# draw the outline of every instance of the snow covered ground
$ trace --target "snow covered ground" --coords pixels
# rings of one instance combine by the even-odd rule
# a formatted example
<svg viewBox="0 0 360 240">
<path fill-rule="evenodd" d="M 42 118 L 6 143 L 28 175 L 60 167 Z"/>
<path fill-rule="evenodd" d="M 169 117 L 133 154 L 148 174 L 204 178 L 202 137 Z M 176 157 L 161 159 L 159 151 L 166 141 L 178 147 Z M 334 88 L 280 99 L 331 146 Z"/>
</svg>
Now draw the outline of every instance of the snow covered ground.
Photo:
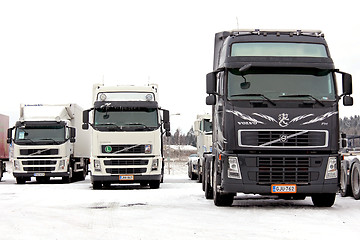
<svg viewBox="0 0 360 240">
<path fill-rule="evenodd" d="M 263 196 L 238 194 L 232 207 L 225 207 L 221 208 L 214 206 L 212 200 L 205 200 L 200 184 L 188 179 L 184 162 L 175 166 L 175 162 L 160 189 L 152 190 L 138 186 L 117 185 L 108 189 L 98 190 L 92 190 L 89 177 L 84 181 L 67 184 L 62 184 L 56 179 L 47 184 L 39 184 L 33 181 L 25 185 L 17 185 L 14 179 L 10 173 L 5 173 L 3 179 L 0 183 L 0 201 L 1 205 L 0 220 L 0 239 L 8 240 L 31 239 L 105 239 L 142 239 L 146 240 L 159 239 L 205 239 L 209 240 L 256 239 L 346 239 L 346 237 L 358 237 L 359 233 L 360 211 L 360 202 L 350 197 L 345 198 L 337 197 L 335 205 L 331 208 L 314 208 L 310 198 L 300 201 L 278 200 Z"/>
</svg>

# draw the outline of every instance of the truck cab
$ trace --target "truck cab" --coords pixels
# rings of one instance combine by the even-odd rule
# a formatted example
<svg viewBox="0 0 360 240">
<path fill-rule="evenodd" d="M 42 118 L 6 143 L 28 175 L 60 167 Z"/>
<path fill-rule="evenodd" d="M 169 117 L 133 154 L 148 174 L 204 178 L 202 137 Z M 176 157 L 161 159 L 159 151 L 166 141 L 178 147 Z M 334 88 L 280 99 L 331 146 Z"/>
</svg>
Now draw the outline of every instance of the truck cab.
<svg viewBox="0 0 360 240">
<path fill-rule="evenodd" d="M 236 192 L 259 194 L 270 194 L 289 199 L 302 199 L 310 195 L 315 206 L 330 206 L 334 203 L 339 184 L 338 176 L 340 163 L 339 150 L 339 112 L 338 103 L 341 97 L 344 105 L 352 105 L 352 92 L 351 75 L 335 68 L 322 31 L 281 30 L 235 30 L 235 31 L 216 33 L 215 39 L 213 71 L 207 75 L 207 94 L 206 103 L 212 106 L 213 130 L 213 152 L 206 157 L 207 163 L 205 194 L 207 198 L 214 198 L 215 205 L 231 205 Z M 343 85 L 343 93 L 339 94 L 336 85 L 336 74 L 342 75 Z"/>
<path fill-rule="evenodd" d="M 139 183 L 144 186 L 150 185 L 150 188 L 159 188 L 160 184 L 163 180 L 164 169 L 163 146 L 163 135 L 170 135 L 169 111 L 160 108 L 158 101 L 158 89 L 157 85 L 142 86 L 119 86 L 107 87 L 100 84 L 94 85 L 93 94 L 93 108 L 84 111 L 83 123 L 83 128 L 88 129 L 91 125 L 91 143 L 92 147 L 91 162 L 91 180 L 94 190 L 103 186 L 107 187 L 114 183 L 122 184 Z M 91 120 L 89 121 L 90 112 L 92 113 Z"/>
<path fill-rule="evenodd" d="M 51 105 L 37 104 L 33 105 L 29 104 L 20 106 L 20 119 L 16 123 L 14 127 L 8 130 L 8 142 L 13 144 L 13 174 L 18 184 L 22 184 L 34 177 L 40 182 L 46 182 L 52 177 L 61 177 L 64 182 L 70 182 L 74 179 L 84 180 L 87 174 L 87 167 L 89 158 L 88 143 L 87 137 L 81 131 L 81 124 L 82 110 L 77 104 Z M 76 126 L 78 126 L 78 134 L 76 142 Z M 14 129 L 14 138 L 12 135 Z"/>
<path fill-rule="evenodd" d="M 196 164 L 196 168 L 192 170 L 193 174 L 191 175 L 196 175 L 199 181 L 199 182 L 203 182 L 203 172 L 205 159 L 204 158 L 205 154 L 208 154 L 212 152 L 212 119 L 210 114 L 199 114 L 201 115 L 197 115 L 197 119 L 194 123 L 194 133 L 196 137 L 197 153 L 199 157 L 199 159 L 197 163 Z"/>
</svg>

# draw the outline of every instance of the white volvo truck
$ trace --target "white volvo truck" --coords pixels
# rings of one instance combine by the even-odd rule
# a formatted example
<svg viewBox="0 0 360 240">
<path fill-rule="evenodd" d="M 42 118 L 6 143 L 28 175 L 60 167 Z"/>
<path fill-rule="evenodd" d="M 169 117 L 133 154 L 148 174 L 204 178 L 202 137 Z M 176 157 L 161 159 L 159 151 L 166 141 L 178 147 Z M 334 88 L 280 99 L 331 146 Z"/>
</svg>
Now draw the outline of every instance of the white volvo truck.
<svg viewBox="0 0 360 240">
<path fill-rule="evenodd" d="M 83 129 L 88 129 L 91 125 L 92 141 L 91 139 L 92 150 L 90 162 L 91 176 L 91 181 L 94 189 L 98 189 L 104 186 L 108 187 L 113 183 L 139 183 L 143 186 L 150 185 L 150 188 L 159 188 L 163 178 L 164 167 L 163 148 L 163 135 L 170 136 L 169 111 L 160 108 L 158 104 L 158 89 L 157 85 L 142 86 L 117 86 L 107 87 L 100 84 L 95 84 L 93 90 L 93 108 L 84 111 L 83 120 Z M 88 120 L 91 112 L 91 121 Z"/>
<path fill-rule="evenodd" d="M 197 115 L 197 119 L 194 123 L 194 133 L 196 137 L 197 141 L 197 154 L 199 158 L 198 162 L 193 162 L 192 165 L 192 175 L 196 174 L 200 183 L 202 180 L 202 176 L 204 165 L 205 157 L 204 159 L 204 154 L 207 154 L 212 152 L 212 126 L 211 115 L 209 114 L 203 114 L 201 115 Z"/>
<path fill-rule="evenodd" d="M 14 127 L 8 129 L 8 143 L 13 144 L 13 174 L 18 184 L 23 184 L 27 181 L 31 181 L 31 177 L 36 177 L 37 182 L 46 182 L 52 177 L 61 177 L 64 182 L 70 182 L 75 179 L 80 180 L 84 180 L 87 174 L 90 154 L 90 136 L 88 132 L 82 130 L 82 115 L 83 109 L 75 104 L 51 105 L 38 104 L 32 105 L 26 105 L 22 104 L 20 107 L 20 119 L 16 123 Z"/>
</svg>

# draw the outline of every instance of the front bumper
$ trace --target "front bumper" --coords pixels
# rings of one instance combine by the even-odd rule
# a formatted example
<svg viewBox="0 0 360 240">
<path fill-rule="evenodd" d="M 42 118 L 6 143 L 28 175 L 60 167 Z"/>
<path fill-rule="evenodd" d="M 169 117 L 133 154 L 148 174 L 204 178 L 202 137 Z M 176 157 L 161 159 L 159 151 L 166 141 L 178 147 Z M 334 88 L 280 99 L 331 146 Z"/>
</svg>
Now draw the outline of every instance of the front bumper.
<svg viewBox="0 0 360 240">
<path fill-rule="evenodd" d="M 105 183 L 103 182 L 110 183 L 114 183 L 127 184 L 144 182 L 155 181 L 160 181 L 162 177 L 160 173 L 159 175 L 130 175 L 133 176 L 133 180 L 120 180 L 120 176 L 125 176 L 123 175 L 113 175 L 109 176 L 101 175 L 102 176 L 96 175 L 91 175 L 91 182 L 98 182 Z"/>
<path fill-rule="evenodd" d="M 295 194 L 309 195 L 323 193 L 334 193 L 338 192 L 339 186 L 339 167 L 337 173 L 338 177 L 331 179 L 325 179 L 326 171 L 329 157 L 339 157 L 336 155 L 301 155 L 295 154 L 279 155 L 271 155 L 259 154 L 255 155 L 249 154 L 244 155 L 237 155 L 239 165 L 241 174 L 241 179 L 235 178 L 229 178 L 228 171 L 227 157 L 222 159 L 222 180 L 219 184 L 222 192 L 236 193 L 237 192 L 259 194 L 273 194 L 271 186 L 273 184 L 277 185 L 288 184 L 295 184 L 297 189 Z"/>
<path fill-rule="evenodd" d="M 67 177 L 71 175 L 67 172 L 34 172 L 28 173 L 30 172 L 25 173 L 21 173 L 13 172 L 13 176 L 16 177 L 39 177 L 37 176 L 46 177 Z"/>
</svg>

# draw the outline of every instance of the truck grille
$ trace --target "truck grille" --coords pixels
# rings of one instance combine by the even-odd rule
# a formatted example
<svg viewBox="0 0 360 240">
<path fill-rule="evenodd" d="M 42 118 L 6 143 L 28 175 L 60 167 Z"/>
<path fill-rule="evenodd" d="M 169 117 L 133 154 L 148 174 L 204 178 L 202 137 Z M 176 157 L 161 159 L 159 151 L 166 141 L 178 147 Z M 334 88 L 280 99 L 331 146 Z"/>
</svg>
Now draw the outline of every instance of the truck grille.
<svg viewBox="0 0 360 240">
<path fill-rule="evenodd" d="M 58 155 L 58 149 L 20 149 L 20 155 Z"/>
<path fill-rule="evenodd" d="M 117 153 L 123 154 L 126 153 L 145 153 L 145 145 L 132 145 L 126 144 L 128 145 L 102 145 L 101 147 L 102 149 L 102 153 L 108 153 L 106 154 Z"/>
<path fill-rule="evenodd" d="M 54 171 L 55 169 L 55 167 L 24 167 L 24 171 L 35 172 L 47 172 Z"/>
<path fill-rule="evenodd" d="M 56 165 L 57 161 L 51 160 L 30 160 L 26 161 L 22 161 L 22 165 Z"/>
<path fill-rule="evenodd" d="M 106 172 L 112 174 L 134 174 L 145 173 L 147 169 L 145 168 L 106 168 Z"/>
<path fill-rule="evenodd" d="M 239 146 L 246 147 L 254 147 L 277 148 L 289 148 L 328 147 L 328 132 L 321 130 L 318 131 L 314 130 L 258 130 L 254 131 L 244 130 L 246 131 L 239 130 Z"/>
<path fill-rule="evenodd" d="M 310 182 L 310 174 L 309 169 L 311 161 L 309 157 L 259 157 L 257 161 L 258 170 L 257 181 L 259 184 L 278 183 L 306 183 Z"/>
<path fill-rule="evenodd" d="M 106 160 L 104 161 L 104 165 L 148 165 L 148 160 L 144 160 L 138 159 L 140 160 Z"/>
</svg>

